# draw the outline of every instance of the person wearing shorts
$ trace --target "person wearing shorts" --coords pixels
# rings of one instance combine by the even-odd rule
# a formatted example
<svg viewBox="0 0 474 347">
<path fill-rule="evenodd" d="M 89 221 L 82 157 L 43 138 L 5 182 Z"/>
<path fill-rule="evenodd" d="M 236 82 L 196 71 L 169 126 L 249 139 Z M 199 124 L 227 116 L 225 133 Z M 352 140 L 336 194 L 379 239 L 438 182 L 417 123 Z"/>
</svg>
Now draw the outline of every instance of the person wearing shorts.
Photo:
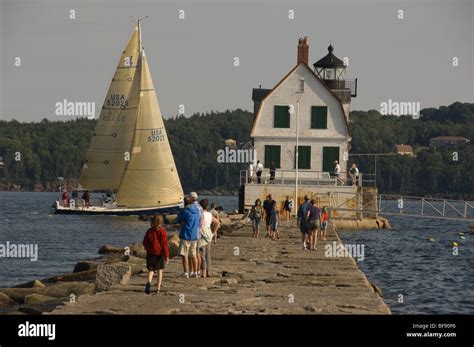
<svg viewBox="0 0 474 347">
<path fill-rule="evenodd" d="M 310 200 L 309 198 L 306 194 L 304 197 L 304 202 L 299 208 L 297 214 L 298 221 L 302 238 L 303 250 L 307 250 L 308 246 L 308 227 L 306 217 L 306 213 L 310 206 Z"/>
<path fill-rule="evenodd" d="M 265 220 L 267 232 L 267 237 L 271 238 L 272 236 L 271 227 L 271 223 L 272 209 L 273 203 L 276 203 L 274 199 L 273 201 L 272 194 L 269 194 L 263 204 L 263 208 L 265 212 Z"/>
<path fill-rule="evenodd" d="M 321 212 L 321 227 L 320 240 L 326 240 L 326 234 L 328 226 L 329 218 L 329 213 L 327 207 L 323 207 L 322 211 Z"/>
<path fill-rule="evenodd" d="M 146 259 L 146 267 L 149 272 L 148 275 L 148 281 L 145 288 L 145 293 L 150 294 L 151 284 L 153 280 L 154 272 L 158 271 L 157 293 L 159 293 L 161 288 L 163 276 L 163 270 L 165 267 L 165 263 L 168 263 L 169 259 L 168 239 L 166 231 L 163 227 L 163 215 L 154 215 L 151 220 L 151 228 L 148 229 L 144 237 L 143 244 L 147 254 Z"/>
<path fill-rule="evenodd" d="M 181 209 L 178 215 L 178 222 L 180 225 L 180 241 L 178 253 L 182 258 L 183 269 L 184 271 L 182 276 L 186 278 L 190 278 L 189 269 L 189 260 L 191 260 L 194 269 L 198 270 L 198 264 L 196 254 L 197 249 L 198 233 L 200 227 L 201 221 L 200 213 L 197 207 L 193 203 L 194 200 L 189 196 L 185 198 L 185 207 Z M 190 276 L 195 278 L 198 274 L 193 271 Z"/>
<path fill-rule="evenodd" d="M 306 217 L 308 225 L 308 232 L 311 250 L 316 251 L 318 231 L 320 224 L 320 211 L 317 206 L 317 202 L 314 198 L 310 201 L 311 205 L 308 209 L 306 213 Z"/>
</svg>

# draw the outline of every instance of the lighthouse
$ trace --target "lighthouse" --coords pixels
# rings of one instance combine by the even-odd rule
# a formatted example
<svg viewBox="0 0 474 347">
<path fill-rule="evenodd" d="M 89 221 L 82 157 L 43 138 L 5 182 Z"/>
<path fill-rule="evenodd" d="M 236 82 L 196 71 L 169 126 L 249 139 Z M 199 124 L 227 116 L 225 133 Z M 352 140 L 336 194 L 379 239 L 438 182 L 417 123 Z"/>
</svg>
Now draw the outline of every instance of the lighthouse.
<svg viewBox="0 0 474 347">
<path fill-rule="evenodd" d="M 357 96 L 357 79 L 353 80 L 346 80 L 346 64 L 340 59 L 333 54 L 334 48 L 331 43 L 328 47 L 328 54 L 313 64 L 315 74 L 320 78 L 323 82 L 339 99 L 343 107 L 346 118 L 349 122 L 350 103 L 352 98 Z"/>
</svg>

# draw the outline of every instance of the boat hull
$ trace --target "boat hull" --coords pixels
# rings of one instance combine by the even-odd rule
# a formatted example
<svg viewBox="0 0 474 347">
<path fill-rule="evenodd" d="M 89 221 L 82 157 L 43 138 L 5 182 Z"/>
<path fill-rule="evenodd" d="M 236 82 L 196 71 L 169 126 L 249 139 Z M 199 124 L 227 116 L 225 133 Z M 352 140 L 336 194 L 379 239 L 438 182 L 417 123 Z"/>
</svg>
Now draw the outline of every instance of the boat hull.
<svg viewBox="0 0 474 347">
<path fill-rule="evenodd" d="M 87 207 L 79 207 L 75 208 L 60 206 L 56 203 L 53 207 L 53 213 L 56 214 L 83 215 L 101 215 L 124 216 L 142 215 L 165 214 L 173 214 L 178 213 L 181 206 L 179 205 L 166 206 L 162 207 L 144 208 L 110 208 L 97 206 Z"/>
</svg>

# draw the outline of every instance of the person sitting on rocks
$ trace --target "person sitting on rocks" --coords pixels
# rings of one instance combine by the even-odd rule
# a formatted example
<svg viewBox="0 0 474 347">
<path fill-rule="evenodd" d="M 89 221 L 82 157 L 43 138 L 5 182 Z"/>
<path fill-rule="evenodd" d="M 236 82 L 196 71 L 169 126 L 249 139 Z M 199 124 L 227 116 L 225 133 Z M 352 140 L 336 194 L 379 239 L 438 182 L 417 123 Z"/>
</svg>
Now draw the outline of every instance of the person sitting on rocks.
<svg viewBox="0 0 474 347">
<path fill-rule="evenodd" d="M 168 264 L 169 260 L 168 238 L 166 231 L 163 227 L 163 215 L 154 215 L 151 219 L 151 227 L 147 231 L 144 237 L 143 244 L 147 253 L 146 262 L 146 266 L 149 272 L 148 275 L 148 281 L 145 288 L 145 293 L 150 295 L 151 288 L 151 284 L 153 280 L 154 272 L 158 270 L 157 293 L 159 293 L 161 289 L 163 274 L 163 270 L 165 267 L 165 263 Z"/>
</svg>

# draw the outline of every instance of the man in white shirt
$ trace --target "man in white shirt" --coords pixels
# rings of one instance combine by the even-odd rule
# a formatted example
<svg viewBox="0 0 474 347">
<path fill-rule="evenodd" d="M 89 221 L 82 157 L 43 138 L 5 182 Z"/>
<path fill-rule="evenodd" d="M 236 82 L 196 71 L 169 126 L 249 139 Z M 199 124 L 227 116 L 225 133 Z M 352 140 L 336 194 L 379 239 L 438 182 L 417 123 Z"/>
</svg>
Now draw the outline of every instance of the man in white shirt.
<svg viewBox="0 0 474 347">
<path fill-rule="evenodd" d="M 334 170 L 334 174 L 336 178 L 336 185 L 343 184 L 343 182 L 341 178 L 340 177 L 341 173 L 341 169 L 340 165 L 337 160 L 335 161 L 334 162 L 335 166 Z"/>
<path fill-rule="evenodd" d="M 249 165 L 248 176 L 248 183 L 253 183 L 254 167 L 252 161 Z"/>
<path fill-rule="evenodd" d="M 256 172 L 257 177 L 257 181 L 260 185 L 261 181 L 261 177 L 263 170 L 263 166 L 260 161 L 257 161 Z"/>
</svg>

